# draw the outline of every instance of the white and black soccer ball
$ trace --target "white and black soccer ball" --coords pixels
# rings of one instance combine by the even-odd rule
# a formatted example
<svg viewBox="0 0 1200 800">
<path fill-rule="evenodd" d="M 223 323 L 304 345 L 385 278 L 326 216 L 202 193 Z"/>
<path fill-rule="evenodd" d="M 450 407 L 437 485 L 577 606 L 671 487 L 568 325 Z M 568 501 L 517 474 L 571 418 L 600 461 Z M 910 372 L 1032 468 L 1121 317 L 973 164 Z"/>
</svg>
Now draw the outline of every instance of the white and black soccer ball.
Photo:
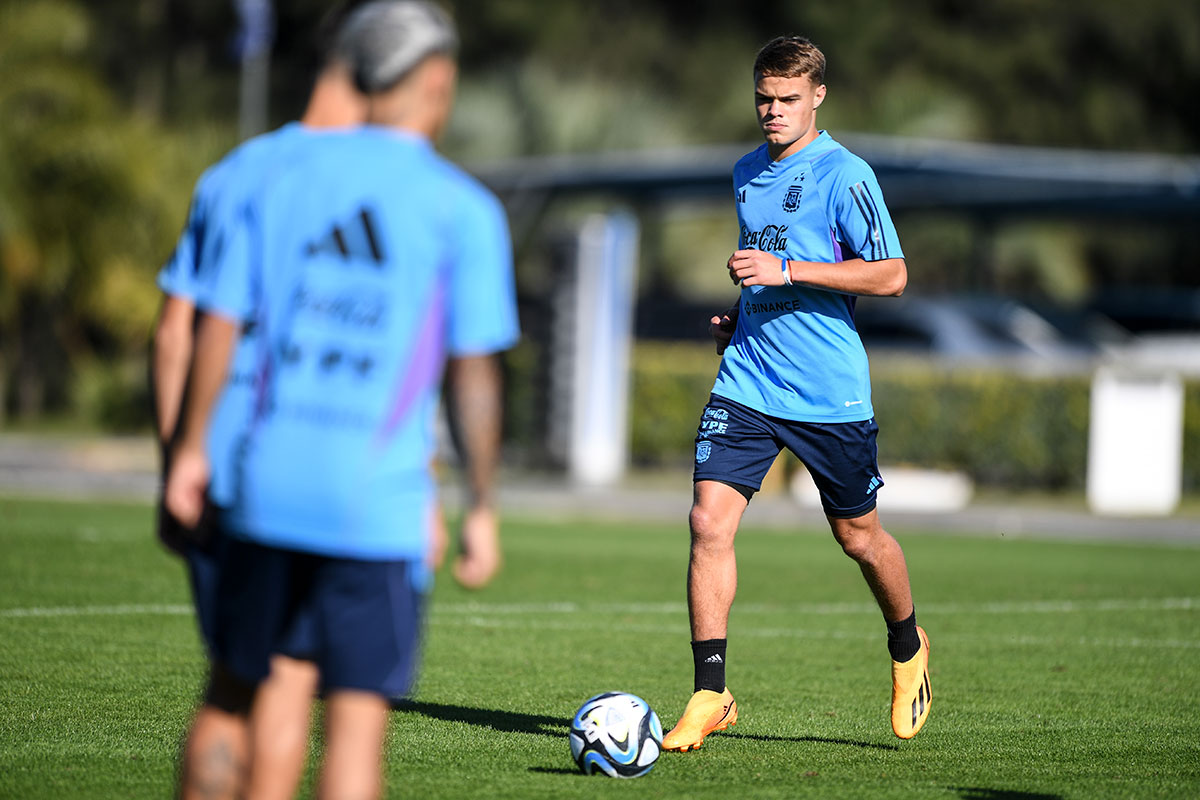
<svg viewBox="0 0 1200 800">
<path fill-rule="evenodd" d="M 659 718 L 644 700 L 635 695 L 622 692 L 606 692 L 592 697 L 583 703 L 572 719 L 569 740 L 572 755 L 576 763 L 585 774 L 600 772 L 610 777 L 623 778 L 639 777 L 650 771 L 660 754 L 663 734 Z"/>
</svg>

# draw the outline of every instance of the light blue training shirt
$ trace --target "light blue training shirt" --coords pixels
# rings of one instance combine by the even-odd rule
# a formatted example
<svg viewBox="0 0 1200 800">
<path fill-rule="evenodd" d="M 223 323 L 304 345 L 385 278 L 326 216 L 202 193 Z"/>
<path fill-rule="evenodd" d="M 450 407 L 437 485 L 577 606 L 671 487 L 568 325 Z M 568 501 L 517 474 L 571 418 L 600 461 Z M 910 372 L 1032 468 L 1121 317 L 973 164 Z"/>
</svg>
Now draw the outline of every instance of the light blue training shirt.
<svg viewBox="0 0 1200 800">
<path fill-rule="evenodd" d="M 849 422 L 873 418 L 867 357 L 854 325 L 854 296 L 818 289 L 787 285 L 742 287 L 737 328 L 722 361 L 712 392 L 774 417 L 805 422 Z M 739 249 L 758 249 L 786 259 L 831 263 L 857 257 L 868 261 L 903 257 L 898 238 L 872 169 L 822 130 L 816 139 L 798 152 L 777 162 L 770 160 L 765 144 L 736 162 L 733 173 L 736 206 L 740 228 Z"/>
<path fill-rule="evenodd" d="M 307 135 L 289 147 L 242 208 L 232 238 L 197 300 L 202 308 L 255 326 L 255 390 L 234 446 L 232 499 L 223 516 L 229 533 L 272 546 L 339 557 L 378 560 L 422 559 L 436 495 L 429 469 L 434 450 L 433 425 L 445 357 L 493 354 L 510 346 L 519 338 L 510 240 L 505 213 L 494 196 L 419 137 L 371 126 L 353 131 Z"/>
<path fill-rule="evenodd" d="M 239 213 L 252 192 L 257 191 L 275 165 L 287 159 L 292 145 L 310 136 L 323 134 L 292 121 L 278 129 L 244 142 L 203 173 L 196 184 L 184 229 L 171 256 L 159 273 L 156 283 L 164 293 L 194 303 L 206 280 L 206 271 L 221 259 Z M 247 325 L 243 329 L 226 384 L 209 427 L 206 448 L 214 468 L 208 494 L 210 500 L 219 507 L 232 501 L 231 466 L 236 434 L 243 428 L 244 416 L 248 413 L 257 364 L 254 325 Z"/>
</svg>

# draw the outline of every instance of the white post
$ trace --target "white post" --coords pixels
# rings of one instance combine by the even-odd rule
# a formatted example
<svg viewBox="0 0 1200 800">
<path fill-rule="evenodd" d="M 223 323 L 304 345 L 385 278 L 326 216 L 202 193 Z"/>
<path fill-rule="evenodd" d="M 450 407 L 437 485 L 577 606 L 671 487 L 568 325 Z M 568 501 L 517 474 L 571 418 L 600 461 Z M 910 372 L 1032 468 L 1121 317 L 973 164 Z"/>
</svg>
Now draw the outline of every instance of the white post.
<svg viewBox="0 0 1200 800">
<path fill-rule="evenodd" d="M 621 479 L 628 461 L 629 419 L 629 380 L 639 240 L 638 220 L 626 211 L 589 217 L 579 231 L 575 271 L 574 323 L 570 391 L 570 421 L 567 442 L 567 465 L 572 480 L 585 485 L 609 485 Z"/>
<path fill-rule="evenodd" d="M 1092 384 L 1087 481 L 1087 497 L 1090 508 L 1097 514 L 1124 515 L 1170 515 L 1180 501 L 1182 478 L 1183 384 L 1177 375 L 1126 374 L 1106 369 L 1096 371 Z"/>
</svg>

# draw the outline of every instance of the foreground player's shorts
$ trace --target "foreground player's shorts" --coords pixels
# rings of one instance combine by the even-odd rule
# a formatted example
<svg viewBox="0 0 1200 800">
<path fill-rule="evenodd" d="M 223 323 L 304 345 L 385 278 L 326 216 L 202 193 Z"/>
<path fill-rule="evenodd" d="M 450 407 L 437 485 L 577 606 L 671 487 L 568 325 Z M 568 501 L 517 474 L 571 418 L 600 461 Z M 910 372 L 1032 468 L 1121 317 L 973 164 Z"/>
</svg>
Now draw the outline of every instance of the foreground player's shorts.
<svg viewBox="0 0 1200 800">
<path fill-rule="evenodd" d="M 748 497 L 761 488 L 762 481 L 781 450 L 787 448 L 805 465 L 819 490 L 824 513 L 829 517 L 852 519 L 870 512 L 876 506 L 876 491 L 883 483 L 878 470 L 876 439 L 878 427 L 874 420 L 832 423 L 801 422 L 770 416 L 717 395 L 712 395 L 702 414 L 695 442 L 694 481 L 713 480 L 731 485 Z"/>
<path fill-rule="evenodd" d="M 226 537 L 214 526 L 205 536 L 184 540 L 182 544 L 182 554 L 188 569 L 197 621 L 203 642 L 210 655 L 214 652 L 214 638 L 216 625 L 217 603 L 222 552 L 227 542 Z"/>
<path fill-rule="evenodd" d="M 271 654 L 281 654 L 314 662 L 320 670 L 322 691 L 362 690 L 397 699 L 407 693 L 413 678 L 419 642 L 422 596 L 416 584 L 421 565 L 411 561 L 369 561 L 338 558 L 273 548 L 230 536 L 223 552 L 215 638 L 217 658 L 236 678 L 254 684 L 268 676 Z"/>
</svg>

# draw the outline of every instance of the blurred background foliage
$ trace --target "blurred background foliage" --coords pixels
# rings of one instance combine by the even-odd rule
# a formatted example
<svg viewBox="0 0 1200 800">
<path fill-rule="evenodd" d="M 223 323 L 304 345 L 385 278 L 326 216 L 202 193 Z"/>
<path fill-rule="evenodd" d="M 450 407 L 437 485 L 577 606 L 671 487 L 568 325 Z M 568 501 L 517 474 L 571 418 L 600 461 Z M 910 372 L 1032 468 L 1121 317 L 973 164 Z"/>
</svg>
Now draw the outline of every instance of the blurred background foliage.
<svg viewBox="0 0 1200 800">
<path fill-rule="evenodd" d="M 544 0 L 450 1 L 463 36 L 461 98 L 442 149 L 467 165 L 514 156 L 741 142 L 758 139 L 750 104 L 750 65 L 758 45 L 778 33 L 804 33 L 824 48 L 830 60 L 821 125 L 833 130 L 1033 145 L 1183 153 L 1200 151 L 1200 2 L 1095 0 L 1085 4 L 1020 0 L 848 0 L 827 4 L 708 0 L 612 0 L 602 3 Z M 232 2 L 208 0 L 0 0 L 0 417 L 25 426 L 46 418 L 122 428 L 146 425 L 144 371 L 147 343 L 159 300 L 153 278 L 182 226 L 192 185 L 204 167 L 237 143 L 238 68 L 233 45 L 238 23 Z M 1088 227 L 1048 223 L 1003 231 L 996 238 L 996 289 L 1031 286 L 1061 298 L 1078 297 L 1100 281 L 1199 282 L 1194 237 L 1118 224 Z M 655 209 L 644 221 L 643 281 L 650 287 L 706 297 L 730 294 L 720 269 L 697 281 L 693 267 L 727 251 L 737 232 L 725 205 Z M 318 21 L 332 4 L 323 0 L 278 0 L 271 64 L 271 123 L 279 124 L 301 113 L 315 67 L 313 48 Z M 962 219 L 946 214 L 901 220 L 914 286 L 950 290 L 970 284 L 966 258 L 975 236 Z M 522 270 L 536 270 L 537 254 L 525 253 Z"/>
</svg>

